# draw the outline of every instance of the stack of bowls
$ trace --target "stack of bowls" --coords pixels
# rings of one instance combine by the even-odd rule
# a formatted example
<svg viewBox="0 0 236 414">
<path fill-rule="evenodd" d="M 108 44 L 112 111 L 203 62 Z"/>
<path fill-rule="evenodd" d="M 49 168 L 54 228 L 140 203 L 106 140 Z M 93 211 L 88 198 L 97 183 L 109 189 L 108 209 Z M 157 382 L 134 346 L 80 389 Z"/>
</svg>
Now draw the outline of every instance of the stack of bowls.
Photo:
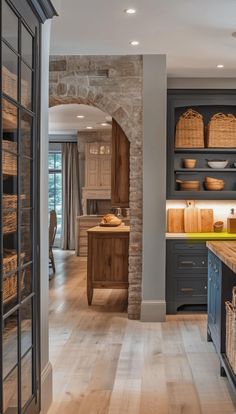
<svg viewBox="0 0 236 414">
<path fill-rule="evenodd" d="M 224 189 L 225 181 L 221 179 L 217 179 L 209 177 L 205 177 L 205 182 L 204 182 L 206 190 L 213 191 L 220 191 Z"/>
</svg>

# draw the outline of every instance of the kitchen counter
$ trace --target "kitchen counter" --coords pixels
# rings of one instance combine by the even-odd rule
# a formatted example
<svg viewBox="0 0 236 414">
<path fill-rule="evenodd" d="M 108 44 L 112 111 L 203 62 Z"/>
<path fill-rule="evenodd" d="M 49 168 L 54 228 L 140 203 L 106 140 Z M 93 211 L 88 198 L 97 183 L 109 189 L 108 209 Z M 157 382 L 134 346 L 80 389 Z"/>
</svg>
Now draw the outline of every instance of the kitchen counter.
<svg viewBox="0 0 236 414">
<path fill-rule="evenodd" d="M 130 226 L 121 225 L 119 226 L 110 227 L 96 226 L 86 231 L 89 233 L 129 233 L 130 231 Z"/>
<path fill-rule="evenodd" d="M 199 233 L 166 233 L 166 239 L 190 239 L 209 240 L 236 240 L 236 234 L 231 234 L 226 232 L 216 233 L 218 232 Z"/>
<path fill-rule="evenodd" d="M 236 241 L 208 241 L 207 244 L 208 249 L 210 249 L 221 261 L 235 273 L 236 273 Z"/>
</svg>

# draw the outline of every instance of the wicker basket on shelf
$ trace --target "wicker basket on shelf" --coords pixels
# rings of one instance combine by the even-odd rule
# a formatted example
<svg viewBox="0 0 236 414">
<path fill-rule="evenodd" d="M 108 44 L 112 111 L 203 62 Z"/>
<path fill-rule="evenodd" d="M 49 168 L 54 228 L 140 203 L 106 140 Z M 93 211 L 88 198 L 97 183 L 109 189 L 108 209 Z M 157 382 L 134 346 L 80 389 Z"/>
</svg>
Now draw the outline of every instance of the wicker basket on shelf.
<svg viewBox="0 0 236 414">
<path fill-rule="evenodd" d="M 17 174 L 17 157 L 13 154 L 17 154 L 17 143 L 15 142 L 10 141 L 6 140 L 3 140 L 2 143 L 3 153 L 2 162 L 2 166 L 3 174 L 16 176 Z M 12 152 L 7 152 L 10 151 Z"/>
<path fill-rule="evenodd" d="M 236 374 L 236 287 L 234 287 L 232 293 L 232 303 L 228 301 L 225 303 L 226 313 L 226 355 L 231 366 L 235 374 Z"/>
<path fill-rule="evenodd" d="M 217 113 L 211 118 L 208 125 L 207 142 L 207 146 L 210 148 L 236 148 L 236 117 L 231 114 L 226 115 L 222 113 Z"/>
<path fill-rule="evenodd" d="M 5 195 L 7 194 L 3 195 L 3 233 L 7 234 L 8 233 L 15 232 L 17 228 L 17 196 L 15 195 Z"/>
<path fill-rule="evenodd" d="M 175 148 L 204 148 L 204 127 L 203 116 L 198 112 L 191 109 L 188 109 L 185 113 L 181 115 L 178 121 L 176 126 L 175 139 Z"/>
<path fill-rule="evenodd" d="M 3 302 L 5 303 L 14 298 L 17 294 L 17 265 L 18 267 L 17 259 L 17 255 L 16 251 L 12 250 L 4 250 L 3 265 Z M 21 273 L 21 289 L 24 289 L 25 280 L 25 273 L 24 269 Z M 23 252 L 21 255 L 21 264 L 23 264 L 24 259 L 25 255 Z M 16 270 L 15 272 L 13 271 Z"/>
<path fill-rule="evenodd" d="M 17 100 L 17 75 L 11 72 L 4 66 L 2 68 L 2 88 L 4 93 L 14 99 Z M 29 107 L 30 102 L 29 101 L 30 98 L 29 93 L 29 85 L 27 81 L 23 79 L 21 81 L 21 102 L 23 106 L 28 107 Z M 3 104 L 3 110 L 8 113 L 15 115 L 16 113 L 16 108 L 9 103 L 5 100 Z"/>
</svg>

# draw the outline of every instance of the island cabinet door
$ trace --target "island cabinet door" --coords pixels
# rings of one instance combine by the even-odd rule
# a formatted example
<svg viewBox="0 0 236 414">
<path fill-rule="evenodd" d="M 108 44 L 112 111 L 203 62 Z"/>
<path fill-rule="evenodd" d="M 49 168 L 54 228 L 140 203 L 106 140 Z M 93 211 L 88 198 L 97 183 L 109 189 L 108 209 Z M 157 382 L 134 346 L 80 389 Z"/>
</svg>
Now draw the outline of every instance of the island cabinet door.
<svg viewBox="0 0 236 414">
<path fill-rule="evenodd" d="M 113 250 L 112 271 L 112 281 L 115 283 L 128 283 L 128 261 L 129 243 L 129 239 L 128 235 L 119 235 L 119 237 L 114 237 L 113 239 L 112 246 Z"/>
<path fill-rule="evenodd" d="M 107 235 L 102 235 L 101 237 L 97 236 L 93 236 L 92 241 L 92 250 L 91 248 L 92 264 L 91 268 L 92 272 L 92 280 L 95 282 L 102 282 L 106 283 L 106 281 L 111 281 L 112 277 L 112 239 Z"/>
<path fill-rule="evenodd" d="M 221 292 L 222 272 L 222 268 L 220 260 L 216 257 L 213 253 L 209 252 L 208 257 L 208 330 L 211 337 L 218 352 L 220 352 L 220 347 L 221 339 L 220 341 L 221 333 Z"/>
</svg>

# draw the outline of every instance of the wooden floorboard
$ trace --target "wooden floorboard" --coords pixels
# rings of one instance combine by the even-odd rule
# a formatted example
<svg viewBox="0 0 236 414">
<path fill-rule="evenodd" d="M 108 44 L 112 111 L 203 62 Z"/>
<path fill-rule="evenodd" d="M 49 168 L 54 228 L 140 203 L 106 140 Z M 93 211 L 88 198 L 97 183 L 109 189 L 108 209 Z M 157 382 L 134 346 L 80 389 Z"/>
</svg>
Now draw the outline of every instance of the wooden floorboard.
<svg viewBox="0 0 236 414">
<path fill-rule="evenodd" d="M 86 259 L 76 257 L 72 253 L 57 251 L 55 255 L 57 273 L 50 283 L 50 359 L 53 365 L 54 389 L 54 400 L 48 414 L 234 414 L 236 410 L 232 400 L 232 395 L 227 379 L 220 377 L 219 361 L 212 344 L 206 341 L 206 315 L 187 315 L 169 316 L 166 323 L 145 323 L 127 320 L 127 291 L 95 290 L 92 307 L 87 307 L 86 288 Z"/>
</svg>

